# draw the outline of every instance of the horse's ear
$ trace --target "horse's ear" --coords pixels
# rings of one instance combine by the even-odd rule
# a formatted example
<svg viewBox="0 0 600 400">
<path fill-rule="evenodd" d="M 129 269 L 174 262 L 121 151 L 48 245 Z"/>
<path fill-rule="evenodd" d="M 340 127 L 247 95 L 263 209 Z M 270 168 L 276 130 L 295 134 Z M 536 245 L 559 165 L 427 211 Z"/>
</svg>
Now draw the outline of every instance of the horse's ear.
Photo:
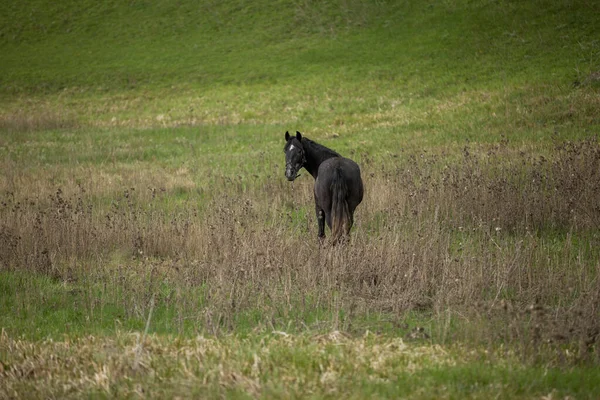
<svg viewBox="0 0 600 400">
<path fill-rule="evenodd" d="M 296 137 L 298 141 L 301 141 L 302 139 L 302 135 L 301 133 L 297 131 L 296 133 Z"/>
<path fill-rule="evenodd" d="M 285 136 L 286 141 L 289 141 L 290 139 L 290 135 L 288 131 L 286 131 Z"/>
</svg>

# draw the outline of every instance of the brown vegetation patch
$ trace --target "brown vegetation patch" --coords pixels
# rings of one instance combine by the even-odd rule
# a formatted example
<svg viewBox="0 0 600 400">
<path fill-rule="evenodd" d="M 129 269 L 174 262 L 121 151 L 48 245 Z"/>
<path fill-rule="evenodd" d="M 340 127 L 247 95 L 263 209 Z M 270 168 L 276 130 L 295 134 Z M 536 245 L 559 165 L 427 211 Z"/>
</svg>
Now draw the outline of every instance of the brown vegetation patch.
<svg viewBox="0 0 600 400">
<path fill-rule="evenodd" d="M 30 110 L 22 109 L 0 114 L 0 132 L 16 133 L 63 129 L 77 127 L 77 122 L 70 116 L 66 113 L 49 110 L 42 110 L 34 109 Z"/>
<path fill-rule="evenodd" d="M 326 312 L 328 328 L 353 332 L 366 316 L 380 312 L 400 327 L 410 311 L 437 317 L 433 337 L 441 341 L 459 337 L 486 343 L 504 341 L 530 349 L 542 343 L 558 351 L 567 347 L 577 360 L 598 359 L 599 302 L 600 146 L 594 139 L 582 142 L 560 144 L 544 154 L 518 153 L 501 143 L 495 146 L 466 148 L 459 162 L 424 153 L 410 155 L 395 168 L 361 157 L 367 185 L 365 200 L 358 209 L 352 242 L 338 247 L 320 246 L 316 238 L 316 224 L 311 204 L 311 180 L 291 185 L 283 180 L 258 180 L 248 185 L 239 177 L 224 177 L 199 199 L 193 192 L 188 200 L 178 204 L 169 203 L 171 192 L 153 188 L 125 190 L 108 204 L 97 202 L 83 189 L 66 193 L 59 189 L 49 197 L 27 199 L 5 192 L 0 199 L 0 238 L 5 245 L 0 248 L 1 269 L 48 274 L 60 280 L 96 280 L 127 293 L 121 302 L 134 315 L 168 283 L 171 292 L 157 296 L 157 301 L 172 304 L 181 318 L 196 320 L 203 331 L 216 334 L 235 330 L 238 314 L 258 310 L 257 324 L 267 328 L 291 324 L 300 329 L 308 326 L 303 316 Z M 191 288 L 203 288 L 204 303 L 180 294 Z M 481 329 L 460 328 L 463 319 L 470 327 L 482 325 Z"/>
</svg>

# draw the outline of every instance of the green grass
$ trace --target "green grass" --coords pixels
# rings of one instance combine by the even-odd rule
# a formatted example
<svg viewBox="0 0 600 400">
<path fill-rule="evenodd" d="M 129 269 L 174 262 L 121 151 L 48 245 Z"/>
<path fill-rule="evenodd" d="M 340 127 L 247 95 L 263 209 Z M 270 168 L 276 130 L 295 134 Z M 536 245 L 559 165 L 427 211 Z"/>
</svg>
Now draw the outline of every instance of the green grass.
<svg viewBox="0 0 600 400">
<path fill-rule="evenodd" d="M 467 139 L 494 141 L 502 134 L 518 141 L 545 141 L 556 131 L 569 138 L 586 136 L 598 128 L 595 80 L 575 88 L 574 81 L 584 82 L 598 68 L 599 50 L 596 3 L 585 1 L 534 1 L 521 6 L 510 2 L 434 2 L 430 3 L 382 2 L 370 6 L 358 1 L 328 3 L 287 1 L 264 3 L 237 1 L 218 3 L 122 2 L 54 4 L 35 0 L 26 5 L 4 5 L 0 45 L 4 58 L 0 68 L 2 101 L 8 118 L 19 110 L 44 111 L 65 123 L 147 126 L 186 124 L 248 125 L 268 135 L 294 126 L 321 135 L 334 132 L 351 134 L 354 140 L 373 138 L 371 151 L 386 145 L 388 136 L 411 146 L 445 145 Z"/>
<path fill-rule="evenodd" d="M 421 3 L 391 2 L 368 5 L 358 1 L 328 3 L 288 1 L 257 3 L 240 0 L 223 3 L 120 2 L 114 1 L 101 4 L 78 2 L 56 4 L 40 0 L 21 5 L 7 4 L 3 6 L 2 46 L 6 56 L 3 63 L 3 87 L 7 90 L 33 89 L 60 90 L 73 86 L 90 88 L 105 87 L 119 89 L 148 86 L 193 85 L 208 86 L 256 83 L 296 82 L 320 74 L 348 79 L 387 81 L 400 79 L 400 86 L 424 93 L 455 91 L 480 85 L 489 89 L 491 84 L 502 87 L 505 82 L 571 82 L 577 68 L 584 71 L 595 66 L 597 54 L 595 4 L 585 1 L 536 1 L 521 5 L 505 2 L 480 1 L 467 3 L 458 1 Z"/>
<path fill-rule="evenodd" d="M 327 307 L 318 304 L 319 300 L 310 298 L 294 299 L 293 307 L 274 302 L 266 307 L 272 310 L 269 321 L 265 322 L 264 308 L 245 309 L 235 313 L 233 317 L 216 315 L 214 319 L 206 318 L 205 311 L 211 307 L 210 294 L 207 287 L 185 287 L 166 279 L 153 282 L 149 276 L 121 276 L 100 275 L 94 278 L 77 277 L 73 283 L 56 280 L 40 274 L 5 272 L 0 274 L 0 283 L 3 290 L 2 308 L 10 311 L 0 315 L 0 324 L 7 334 L 30 340 L 57 339 L 65 337 L 76 338 L 91 335 L 109 336 L 121 331 L 143 331 L 149 318 L 148 332 L 155 334 L 176 334 L 183 337 L 218 334 L 230 332 L 245 336 L 261 331 L 279 330 L 294 334 L 305 332 L 328 332 L 331 328 L 333 319 L 338 320 L 338 328 L 359 336 L 369 331 L 381 334 L 404 335 L 423 322 L 423 316 L 406 314 L 401 323 L 381 313 L 375 313 L 350 320 L 341 309 L 335 316 Z M 124 272 L 113 271 L 112 275 Z"/>
</svg>

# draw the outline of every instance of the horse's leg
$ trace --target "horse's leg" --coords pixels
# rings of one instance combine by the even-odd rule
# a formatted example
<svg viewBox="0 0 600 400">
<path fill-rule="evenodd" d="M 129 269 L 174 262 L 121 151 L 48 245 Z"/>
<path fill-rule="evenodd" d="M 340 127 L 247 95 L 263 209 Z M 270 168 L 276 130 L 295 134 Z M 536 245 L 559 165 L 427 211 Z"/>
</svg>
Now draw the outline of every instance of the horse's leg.
<svg viewBox="0 0 600 400">
<path fill-rule="evenodd" d="M 317 206 L 316 209 L 317 218 L 318 224 L 318 238 L 320 239 L 324 239 L 325 237 L 325 215 L 324 211 Z"/>
<path fill-rule="evenodd" d="M 325 239 L 325 211 L 321 208 L 317 202 L 317 200 L 315 197 L 315 210 L 317 214 L 317 224 L 319 224 L 319 232 L 318 236 L 320 240 Z"/>
<path fill-rule="evenodd" d="M 319 199 L 317 195 L 318 181 L 318 177 L 316 178 L 313 192 L 314 196 L 316 214 L 318 225 L 318 240 L 323 241 L 325 237 L 325 213 L 320 203 Z"/>
</svg>

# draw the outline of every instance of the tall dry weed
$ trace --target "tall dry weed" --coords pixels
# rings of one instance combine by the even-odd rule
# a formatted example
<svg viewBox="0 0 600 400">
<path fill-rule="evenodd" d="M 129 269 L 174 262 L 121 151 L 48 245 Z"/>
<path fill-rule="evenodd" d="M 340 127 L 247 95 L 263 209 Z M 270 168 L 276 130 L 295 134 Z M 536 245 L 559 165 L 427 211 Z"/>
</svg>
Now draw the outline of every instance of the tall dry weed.
<svg viewBox="0 0 600 400">
<path fill-rule="evenodd" d="M 77 127 L 77 122 L 69 114 L 66 110 L 58 112 L 53 110 L 45 109 L 33 111 L 34 110 L 22 110 L 22 109 L 0 114 L 0 132 L 17 133 L 30 132 L 61 129 Z"/>
<path fill-rule="evenodd" d="M 343 246 L 320 246 L 317 240 L 309 179 L 290 186 L 284 179 L 259 181 L 248 187 L 231 178 L 212 188 L 214 195 L 174 205 L 165 200 L 172 194 L 151 188 L 127 188 L 106 204 L 81 187 L 69 190 L 69 196 L 59 189 L 47 199 L 1 194 L 0 263 L 3 269 L 35 271 L 63 279 L 108 281 L 122 293 L 121 303 L 133 315 L 143 316 L 150 299 L 176 307 L 180 319 L 192 319 L 207 332 L 216 333 L 235 329 L 239 314 L 256 312 L 255 323 L 268 328 L 293 325 L 297 328 L 319 328 L 324 319 L 327 326 L 349 330 L 373 313 L 382 313 L 400 327 L 410 311 L 431 317 L 435 340 L 467 339 L 487 343 L 507 343 L 518 347 L 525 354 L 535 354 L 538 348 L 569 349 L 577 360 L 598 360 L 599 296 L 600 147 L 594 139 L 585 142 L 560 144 L 544 156 L 520 153 L 503 143 L 486 150 L 467 148 L 459 162 L 437 156 L 415 154 L 393 167 L 362 158 L 367 187 L 365 200 L 358 209 L 351 242 Z M 201 287 L 201 301 L 183 293 Z"/>
</svg>

